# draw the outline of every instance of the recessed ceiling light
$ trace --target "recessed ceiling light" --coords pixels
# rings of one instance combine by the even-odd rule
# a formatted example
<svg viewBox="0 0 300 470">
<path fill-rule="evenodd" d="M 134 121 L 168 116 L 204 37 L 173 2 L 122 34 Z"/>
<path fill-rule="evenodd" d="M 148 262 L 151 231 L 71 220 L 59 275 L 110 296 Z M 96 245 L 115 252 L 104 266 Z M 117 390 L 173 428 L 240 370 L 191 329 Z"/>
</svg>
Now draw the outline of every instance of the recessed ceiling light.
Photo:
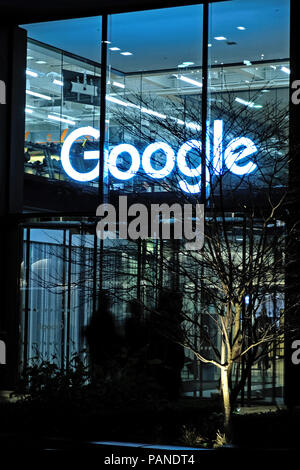
<svg viewBox="0 0 300 470">
<path fill-rule="evenodd" d="M 182 65 L 189 66 L 194 65 L 194 62 L 192 62 L 186 61 L 182 63 Z"/>
<path fill-rule="evenodd" d="M 35 58 L 31 56 L 27 56 L 27 60 L 31 60 Z"/>
<path fill-rule="evenodd" d="M 43 60 L 39 60 L 35 62 L 38 64 L 46 64 L 47 62 Z"/>
<path fill-rule="evenodd" d="M 26 75 L 28 75 L 34 77 L 38 77 L 38 74 L 35 72 L 27 69 L 26 71 Z"/>
<path fill-rule="evenodd" d="M 269 90 L 264 89 L 263 88 L 262 93 L 268 93 L 271 91 Z"/>
<path fill-rule="evenodd" d="M 112 51 L 118 51 L 121 49 L 117 47 L 110 47 L 109 49 Z"/>
<path fill-rule="evenodd" d="M 45 99 L 48 100 L 52 100 L 52 98 L 51 97 L 40 93 L 34 92 L 30 90 L 26 90 L 26 94 L 39 98 Z"/>
<path fill-rule="evenodd" d="M 216 40 L 221 41 L 228 39 L 226 37 L 222 36 L 218 36 L 213 38 Z"/>
<path fill-rule="evenodd" d="M 64 86 L 63 81 L 55 79 L 53 80 L 53 84 L 60 85 L 58 86 L 63 86 L 63 84 Z"/>
<path fill-rule="evenodd" d="M 196 86 L 201 87 L 203 86 L 202 83 L 196 80 L 190 78 L 183 75 L 179 75 L 175 74 L 173 75 L 178 79 L 193 85 Z"/>
<path fill-rule="evenodd" d="M 48 115 L 48 119 L 52 120 L 66 123 L 71 125 L 75 125 L 76 123 L 76 122 L 69 119 L 62 118 L 58 116 L 52 115 Z"/>
<path fill-rule="evenodd" d="M 126 56 L 134 55 L 130 52 L 126 51 L 127 52 L 122 52 L 119 54 Z"/>
<path fill-rule="evenodd" d="M 247 66 L 251 66 L 252 65 L 251 61 L 247 60 L 244 60 L 243 63 Z"/>
<path fill-rule="evenodd" d="M 125 85 L 119 82 L 113 81 L 112 84 L 117 87 L 124 89 L 125 87 Z"/>
<path fill-rule="evenodd" d="M 286 72 L 284 73 L 290 74 L 291 72 L 292 71 L 288 68 L 284 66 L 282 66 L 281 69 L 281 71 Z"/>
<path fill-rule="evenodd" d="M 253 108 L 259 109 L 263 107 L 262 105 L 258 105 L 251 101 L 247 101 L 243 99 L 237 97 L 236 96 L 235 101 L 248 107 Z"/>
<path fill-rule="evenodd" d="M 238 26 L 237 29 L 240 30 L 245 30 L 247 29 L 243 26 Z"/>
</svg>

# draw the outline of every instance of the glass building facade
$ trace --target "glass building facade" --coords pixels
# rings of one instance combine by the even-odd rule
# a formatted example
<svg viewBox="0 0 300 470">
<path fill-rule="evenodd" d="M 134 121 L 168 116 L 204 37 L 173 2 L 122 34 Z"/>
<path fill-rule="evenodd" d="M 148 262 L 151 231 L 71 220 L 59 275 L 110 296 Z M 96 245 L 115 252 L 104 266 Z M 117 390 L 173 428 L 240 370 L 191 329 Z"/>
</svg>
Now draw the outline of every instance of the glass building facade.
<svg viewBox="0 0 300 470">
<path fill-rule="evenodd" d="M 97 238 L 95 212 L 99 201 L 113 201 L 120 195 L 128 195 L 133 202 L 175 202 L 183 187 L 193 187 L 196 194 L 201 192 L 199 173 L 181 173 L 171 166 L 167 171 L 169 149 L 176 154 L 184 142 L 195 140 L 205 145 L 207 161 L 206 183 L 212 182 L 217 160 L 232 140 L 244 136 L 256 143 L 261 171 L 248 174 L 254 192 L 259 195 L 270 184 L 275 158 L 287 152 L 288 142 L 286 109 L 289 101 L 289 0 L 268 0 L 263 3 L 252 0 L 233 0 L 204 6 L 200 4 L 100 16 L 21 25 L 27 32 L 26 92 L 24 154 L 24 209 L 20 226 L 23 240 L 20 278 L 21 362 L 25 364 L 38 354 L 66 367 L 73 353 L 84 351 L 86 346 L 83 332 L 99 302 L 98 292 L 105 289 L 113 300 L 112 309 L 119 331 L 123 331 L 130 300 L 138 299 L 144 306 L 144 315 L 157 304 L 162 288 L 181 290 L 185 308 L 219 344 L 220 338 L 214 322 L 214 306 L 205 295 L 205 267 L 199 259 L 193 260 L 178 245 L 178 240 L 147 239 L 134 241 L 108 239 L 102 242 Z M 253 365 L 244 391 L 249 398 L 272 402 L 282 402 L 284 381 L 283 358 L 284 346 L 276 344 L 267 357 Z M 235 198 L 248 203 L 250 187 L 243 184 L 238 173 L 229 171 L 224 181 L 226 221 L 231 242 L 241 260 L 250 246 L 250 229 L 246 217 L 234 204 Z M 265 315 L 271 319 L 279 319 L 285 306 L 282 234 L 285 228 L 281 219 L 269 227 L 269 237 L 278 237 L 278 250 L 269 255 L 280 260 L 275 275 L 262 290 L 260 306 L 253 306 L 245 294 L 245 309 L 255 308 L 255 316 Z M 211 397 L 218 391 L 219 372 L 211 365 L 203 364 L 187 351 L 182 373 L 183 393 L 188 396 Z M 288 185 L 287 167 L 281 166 L 272 183 L 279 193 Z M 209 356 L 211 345 L 205 345 L 192 327 L 189 335 Z M 146 167 L 146 149 L 156 142 L 167 142 L 168 148 L 156 147 Z M 189 166 L 199 168 L 199 148 L 190 153 Z M 280 135 L 270 131 L 272 124 L 284 121 Z M 263 222 L 258 215 L 254 222 L 258 239 Z M 121 143 L 128 146 L 113 159 L 114 151 Z M 69 163 L 64 161 L 63 152 L 70 142 Z M 209 221 L 210 204 L 205 209 Z M 241 373 L 237 364 L 235 374 Z"/>
</svg>

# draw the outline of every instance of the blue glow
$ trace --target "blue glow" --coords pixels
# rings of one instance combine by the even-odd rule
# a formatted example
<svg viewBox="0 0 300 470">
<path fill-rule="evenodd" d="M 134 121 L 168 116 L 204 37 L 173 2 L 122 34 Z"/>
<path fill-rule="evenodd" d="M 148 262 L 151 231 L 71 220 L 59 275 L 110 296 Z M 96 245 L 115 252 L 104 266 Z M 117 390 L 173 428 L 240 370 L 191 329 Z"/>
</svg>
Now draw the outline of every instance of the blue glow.
<svg viewBox="0 0 300 470">
<path fill-rule="evenodd" d="M 96 151 L 84 151 L 84 160 L 99 160 L 100 156 L 99 158 L 100 153 L 97 149 Z M 108 174 L 108 162 L 109 154 L 107 150 L 105 150 L 104 155 L 105 155 L 104 168 L 104 178 L 107 178 Z"/>
<path fill-rule="evenodd" d="M 77 181 L 83 182 L 87 182 L 96 179 L 99 175 L 99 161 L 94 169 L 86 173 L 82 173 L 74 169 L 70 161 L 70 152 L 72 144 L 79 138 L 88 135 L 94 137 L 95 139 L 99 139 L 100 133 L 97 129 L 96 129 L 89 126 L 85 127 L 79 128 L 71 132 L 65 140 L 61 150 L 61 162 L 65 172 L 73 179 Z"/>
<path fill-rule="evenodd" d="M 257 149 L 253 141 L 245 137 L 241 137 L 232 140 L 228 145 L 224 153 L 224 160 L 227 167 L 231 172 L 235 174 L 240 176 L 249 174 L 257 168 L 256 164 L 252 162 L 248 162 L 246 165 L 242 166 L 237 165 L 237 162 L 255 153 Z M 239 149 L 239 147 L 246 147 L 237 153 L 234 151 Z"/>
<path fill-rule="evenodd" d="M 196 194 L 200 192 L 201 190 L 201 183 L 200 181 L 197 183 L 193 185 L 191 184 L 189 184 L 184 180 L 178 182 L 181 190 L 187 193 L 194 194 Z"/>
<path fill-rule="evenodd" d="M 182 174 L 186 175 L 184 176 L 196 177 L 201 175 L 201 162 L 199 165 L 197 168 L 192 168 L 188 167 L 186 161 L 186 157 L 188 152 L 193 149 L 197 149 L 199 152 L 199 160 L 201 161 L 201 153 L 202 145 L 200 141 L 196 140 L 191 140 L 187 142 L 186 142 L 182 145 L 178 151 L 177 158 L 177 163 L 178 167 Z"/>
<path fill-rule="evenodd" d="M 193 450 L 201 451 L 205 450 L 209 451 L 214 449 L 201 448 L 197 447 L 198 448 L 192 447 L 182 446 L 160 445 L 155 445 L 139 443 L 126 442 L 112 441 L 92 441 L 91 444 L 98 445 L 102 445 L 120 447 L 133 447 L 147 449 L 173 450 L 186 450 L 195 451 Z"/>
<path fill-rule="evenodd" d="M 223 121 L 221 120 L 215 120 L 214 123 L 214 133 L 213 138 L 214 142 L 213 144 L 214 148 L 213 161 L 213 167 L 215 174 L 220 175 L 222 170 L 222 165 L 223 143 Z"/>
<path fill-rule="evenodd" d="M 214 125 L 212 169 L 214 174 L 220 174 L 222 170 L 224 152 L 224 162 L 227 168 L 233 173 L 240 176 L 249 174 L 256 170 L 257 166 L 252 160 L 243 165 L 242 160 L 258 151 L 252 139 L 244 137 L 234 138 L 223 151 L 223 120 L 214 120 Z M 126 181 L 134 177 L 140 168 L 141 158 L 138 150 L 132 144 L 119 144 L 109 152 L 105 150 L 104 173 L 104 178 L 107 178 L 109 172 L 118 180 Z M 70 158 L 71 147 L 78 138 L 91 135 L 95 140 L 99 139 L 100 134 L 97 129 L 87 126 L 72 131 L 65 140 L 61 150 L 61 163 L 68 176 L 76 181 L 85 182 L 91 181 L 99 177 L 99 150 L 90 150 L 84 151 L 83 160 L 98 160 L 95 168 L 87 172 L 82 172 L 75 170 L 71 163 Z M 175 153 L 169 144 L 162 142 L 154 142 L 145 148 L 142 158 L 142 165 L 145 172 L 149 177 L 156 179 L 162 179 L 168 176 L 173 171 L 175 163 Z M 194 149 L 198 150 L 200 159 L 202 146 L 200 140 L 189 140 L 180 147 L 177 154 L 177 165 L 181 174 L 188 177 L 199 177 L 199 181 L 193 185 L 184 180 L 179 181 L 179 186 L 182 191 L 193 194 L 199 193 L 201 189 L 201 164 L 194 168 L 187 165 L 187 153 Z M 157 169 L 153 168 L 151 161 L 152 155 L 159 150 L 163 151 L 166 156 L 166 162 L 163 168 Z M 130 168 L 124 171 L 117 167 L 117 159 L 123 152 L 129 154 L 131 158 Z M 206 187 L 210 180 L 210 172 L 207 164 L 206 169 Z M 207 156 L 210 156 L 210 146 L 209 135 L 207 135 Z"/>
<path fill-rule="evenodd" d="M 173 150 L 168 144 L 161 142 L 156 142 L 147 146 L 143 153 L 142 160 L 142 165 L 145 171 L 151 178 L 160 179 L 164 178 L 170 174 L 174 167 L 175 163 L 175 155 Z M 164 167 L 158 170 L 153 168 L 151 164 L 151 157 L 157 150 L 163 150 L 166 156 L 166 163 Z"/>
<path fill-rule="evenodd" d="M 138 151 L 133 145 L 127 144 L 120 144 L 112 149 L 109 156 L 109 160 L 108 164 L 110 173 L 116 178 L 120 180 L 127 180 L 131 179 L 135 175 L 138 170 L 140 166 L 140 156 Z M 132 161 L 129 169 L 125 171 L 119 170 L 117 167 L 117 159 L 119 155 L 124 152 L 129 153 Z"/>
</svg>

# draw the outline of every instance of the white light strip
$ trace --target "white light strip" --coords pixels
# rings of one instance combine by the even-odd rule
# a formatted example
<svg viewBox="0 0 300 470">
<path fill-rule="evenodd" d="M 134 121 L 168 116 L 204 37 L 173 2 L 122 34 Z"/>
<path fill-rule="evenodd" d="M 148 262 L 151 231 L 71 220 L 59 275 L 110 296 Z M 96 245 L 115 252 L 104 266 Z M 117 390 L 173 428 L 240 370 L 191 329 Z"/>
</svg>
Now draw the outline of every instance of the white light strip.
<svg viewBox="0 0 300 470">
<path fill-rule="evenodd" d="M 52 98 L 46 95 L 41 94 L 36 92 L 34 92 L 30 90 L 26 90 L 26 94 L 36 97 L 48 100 L 52 100 Z"/>
<path fill-rule="evenodd" d="M 281 69 L 281 71 L 286 72 L 284 73 L 290 74 L 291 72 L 292 71 L 288 68 L 284 66 L 282 66 Z"/>
<path fill-rule="evenodd" d="M 28 75 L 36 78 L 37 76 L 38 78 L 38 74 L 35 72 L 28 69 L 26 71 L 26 75 Z"/>
<path fill-rule="evenodd" d="M 259 109 L 263 107 L 262 105 L 258 105 L 253 102 L 244 100 L 240 98 L 236 97 L 235 100 L 235 101 L 248 107 L 253 108 Z"/>
<path fill-rule="evenodd" d="M 215 40 L 222 41 L 228 39 L 226 37 L 222 36 L 217 36 L 219 37 L 214 37 Z"/>
<path fill-rule="evenodd" d="M 200 131 L 201 130 L 201 126 L 199 124 L 193 123 L 189 123 L 185 122 L 186 127 L 190 128 L 194 130 Z"/>
<path fill-rule="evenodd" d="M 111 96 L 106 96 L 107 100 L 116 104 L 127 107 L 132 107 L 138 109 L 142 112 L 146 114 L 152 115 L 162 119 L 166 119 L 166 118 L 175 120 L 179 125 L 184 125 L 189 128 L 194 130 L 201 131 L 201 126 L 198 124 L 190 122 L 185 122 L 179 119 L 159 113 L 153 110 L 143 107 L 141 107 L 132 103 L 123 101 Z"/>
<path fill-rule="evenodd" d="M 237 102 L 244 105 L 252 108 L 254 106 L 254 102 L 244 100 L 240 98 L 236 97 L 235 100 Z"/>
<path fill-rule="evenodd" d="M 106 96 L 106 99 L 111 102 L 124 106 L 128 106 L 130 104 L 124 101 L 120 100 L 117 98 L 110 96 Z"/>
<path fill-rule="evenodd" d="M 194 86 L 203 87 L 203 84 L 200 82 L 190 78 L 183 75 L 179 75 L 175 74 L 173 75 L 178 79 L 188 83 L 194 85 Z"/>
<path fill-rule="evenodd" d="M 74 121 L 72 121 L 68 119 L 61 118 L 57 116 L 53 115 L 48 115 L 48 119 L 50 119 L 56 121 L 63 122 L 71 125 L 75 125 L 77 123 Z"/>
<path fill-rule="evenodd" d="M 121 83 L 114 81 L 112 83 L 113 85 L 123 89 L 125 88 L 125 85 Z"/>
<path fill-rule="evenodd" d="M 151 115 L 158 117 L 162 119 L 166 119 L 167 116 L 157 112 L 150 109 L 149 109 L 142 107 L 141 110 L 141 112 Z"/>
<path fill-rule="evenodd" d="M 63 81 L 55 79 L 53 80 L 53 84 L 60 85 L 58 86 L 63 86 L 64 85 Z"/>
</svg>

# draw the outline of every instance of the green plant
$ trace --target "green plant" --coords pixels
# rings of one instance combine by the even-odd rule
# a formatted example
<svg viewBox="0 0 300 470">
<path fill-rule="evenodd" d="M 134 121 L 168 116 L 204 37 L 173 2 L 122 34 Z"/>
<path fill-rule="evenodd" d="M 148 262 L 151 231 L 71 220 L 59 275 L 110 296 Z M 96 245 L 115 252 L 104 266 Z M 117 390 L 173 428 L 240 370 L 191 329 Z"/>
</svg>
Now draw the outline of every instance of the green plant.
<svg viewBox="0 0 300 470">
<path fill-rule="evenodd" d="M 181 441 L 184 445 L 191 446 L 207 447 L 209 445 L 208 440 L 208 439 L 202 436 L 197 432 L 196 428 L 190 425 L 183 425 L 182 430 L 182 434 Z"/>
</svg>

